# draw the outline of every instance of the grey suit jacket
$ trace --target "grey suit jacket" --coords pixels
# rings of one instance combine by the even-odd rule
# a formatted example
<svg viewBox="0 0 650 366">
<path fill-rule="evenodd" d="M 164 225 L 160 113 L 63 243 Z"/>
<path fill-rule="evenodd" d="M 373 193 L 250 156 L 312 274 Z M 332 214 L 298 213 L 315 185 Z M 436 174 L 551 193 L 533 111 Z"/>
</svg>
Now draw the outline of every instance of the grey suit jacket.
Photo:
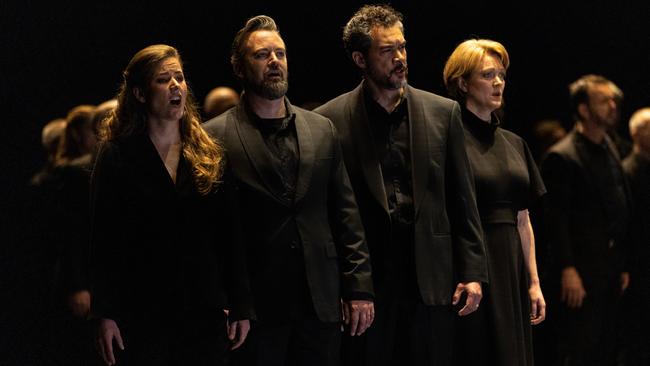
<svg viewBox="0 0 650 366">
<path fill-rule="evenodd" d="M 406 91 L 410 129 L 410 143 L 415 214 L 415 259 L 418 287 L 424 303 L 430 305 L 445 305 L 450 304 L 456 281 L 476 281 L 487 282 L 487 270 L 480 223 L 475 198 L 473 179 L 465 150 L 459 105 L 451 100 L 407 86 Z M 314 111 L 332 120 L 339 133 L 347 167 L 366 231 L 374 269 L 375 288 L 379 296 L 384 281 L 380 265 L 392 258 L 387 238 L 390 238 L 390 219 L 380 163 L 374 151 L 364 98 L 363 81 L 357 88 L 330 101 Z"/>
<path fill-rule="evenodd" d="M 345 167 L 335 128 L 329 120 L 315 113 L 292 106 L 285 97 L 289 113 L 294 113 L 299 151 L 298 174 L 294 202 L 282 198 L 283 188 L 280 175 L 273 168 L 261 134 L 251 121 L 244 105 L 245 97 L 240 104 L 221 115 L 205 123 L 204 127 L 210 134 L 219 138 L 225 146 L 230 165 L 240 190 L 242 208 L 253 294 L 259 318 L 282 302 L 273 289 L 278 289 L 276 273 L 283 271 L 281 253 L 289 246 L 283 233 L 287 227 L 296 227 L 300 238 L 308 287 L 318 318 L 323 321 L 340 321 L 340 300 L 360 294 L 365 298 L 372 298 L 373 293 L 369 255 L 358 209 Z"/>
</svg>

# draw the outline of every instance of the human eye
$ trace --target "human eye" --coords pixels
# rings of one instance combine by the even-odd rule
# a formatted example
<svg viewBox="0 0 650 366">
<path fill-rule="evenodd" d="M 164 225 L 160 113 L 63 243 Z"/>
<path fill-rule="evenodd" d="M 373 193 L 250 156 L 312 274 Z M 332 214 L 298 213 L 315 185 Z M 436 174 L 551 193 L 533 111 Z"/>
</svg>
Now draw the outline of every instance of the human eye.
<svg viewBox="0 0 650 366">
<path fill-rule="evenodd" d="M 169 75 L 161 75 L 157 77 L 155 81 L 157 82 L 155 83 L 163 84 L 169 82 L 171 78 Z"/>
<path fill-rule="evenodd" d="M 500 72 L 499 75 L 499 77 L 503 80 L 507 79 L 506 78 L 506 72 Z"/>
<path fill-rule="evenodd" d="M 185 74 L 179 73 L 175 75 L 175 78 L 179 83 L 184 81 L 184 75 Z"/>
<path fill-rule="evenodd" d="M 285 58 L 286 54 L 286 51 L 282 49 L 278 50 L 276 50 L 275 53 L 277 58 L 281 59 Z"/>
<path fill-rule="evenodd" d="M 258 60 L 262 60 L 268 58 L 269 54 L 269 52 L 264 50 L 265 51 L 260 51 L 254 54 L 254 58 Z"/>
<path fill-rule="evenodd" d="M 492 79 L 495 77 L 495 71 L 491 70 L 489 71 L 485 71 L 481 73 L 481 76 L 485 79 L 491 80 Z"/>
</svg>

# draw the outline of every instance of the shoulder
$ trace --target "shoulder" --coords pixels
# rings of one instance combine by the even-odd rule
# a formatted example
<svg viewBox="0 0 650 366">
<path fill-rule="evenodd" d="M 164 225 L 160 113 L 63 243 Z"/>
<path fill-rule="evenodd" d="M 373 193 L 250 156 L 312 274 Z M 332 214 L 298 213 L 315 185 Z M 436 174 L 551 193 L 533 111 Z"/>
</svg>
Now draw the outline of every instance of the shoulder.
<svg viewBox="0 0 650 366">
<path fill-rule="evenodd" d="M 334 98 L 315 109 L 314 110 L 316 113 L 330 117 L 330 116 L 335 115 L 341 114 L 343 111 L 343 106 L 347 105 L 354 96 L 356 92 L 356 89 L 340 95 Z"/>
<path fill-rule="evenodd" d="M 123 149 L 123 143 L 115 141 L 105 141 L 100 144 L 97 153 L 97 160 L 115 160 L 120 156 Z"/>
<path fill-rule="evenodd" d="M 515 133 L 506 129 L 501 128 L 499 127 L 497 131 L 503 136 L 506 141 L 512 145 L 517 147 L 518 148 L 522 148 L 527 149 L 527 145 L 525 141 L 525 140 Z"/>
<path fill-rule="evenodd" d="M 93 166 L 93 176 L 98 171 L 106 171 L 124 168 L 124 163 L 129 161 L 128 152 L 125 153 L 125 142 L 115 141 L 105 141 L 99 145 Z"/>
<path fill-rule="evenodd" d="M 324 115 L 295 106 L 292 106 L 293 111 L 296 115 L 296 118 L 302 118 L 310 123 L 317 124 L 324 124 L 326 125 L 330 123 L 330 120 Z"/>
<path fill-rule="evenodd" d="M 571 132 L 555 144 L 550 148 L 548 154 L 559 155 L 568 158 L 577 157 L 576 147 L 575 140 L 574 136 L 575 132 Z"/>
<path fill-rule="evenodd" d="M 459 104 L 456 101 L 436 94 L 413 87 L 409 85 L 408 87 L 408 97 L 414 102 L 429 104 L 434 108 L 439 108 L 451 110 Z"/>
<path fill-rule="evenodd" d="M 304 121 L 309 127 L 313 131 L 317 131 L 323 133 L 332 134 L 334 130 L 334 127 L 330 119 L 327 117 L 318 113 L 301 108 L 292 105 L 293 111 L 296 115 L 296 119 Z"/>
<path fill-rule="evenodd" d="M 565 166 L 568 164 L 579 165 L 577 153 L 573 133 L 570 133 L 551 147 L 542 160 L 542 170 L 560 166 Z"/>
<path fill-rule="evenodd" d="M 235 114 L 238 107 L 233 107 L 235 108 L 231 108 L 222 114 L 207 121 L 202 124 L 202 128 L 209 134 L 213 136 L 218 136 L 222 135 L 228 120 L 234 117 Z"/>
</svg>

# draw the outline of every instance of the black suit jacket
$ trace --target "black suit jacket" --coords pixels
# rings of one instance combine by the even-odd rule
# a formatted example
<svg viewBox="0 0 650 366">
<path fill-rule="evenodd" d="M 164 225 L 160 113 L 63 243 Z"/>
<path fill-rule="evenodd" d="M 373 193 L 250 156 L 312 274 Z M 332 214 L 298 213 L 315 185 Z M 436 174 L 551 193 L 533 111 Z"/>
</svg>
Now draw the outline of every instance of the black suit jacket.
<svg viewBox="0 0 650 366">
<path fill-rule="evenodd" d="M 551 254 L 552 275 L 557 276 L 564 267 L 576 266 L 588 294 L 591 289 L 609 286 L 613 275 L 617 276 L 623 269 L 624 252 L 623 237 L 613 237 L 607 232 L 608 222 L 603 204 L 604 196 L 595 180 L 596 172 L 604 168 L 596 166 L 584 142 L 580 140 L 575 129 L 553 146 L 542 161 L 541 171 L 548 193 L 544 204 L 545 208 L 546 236 Z M 608 140 L 610 152 L 618 159 L 618 154 L 612 142 Z M 629 191 L 627 204 L 629 208 Z M 605 277 L 610 279 L 606 284 Z"/>
<path fill-rule="evenodd" d="M 413 189 L 415 212 L 415 261 L 418 287 L 424 303 L 428 305 L 445 305 L 450 304 L 456 281 L 477 281 L 488 282 L 485 255 L 471 172 L 465 150 L 459 105 L 451 100 L 407 86 L 406 91 L 410 129 L 410 142 Z M 346 164 L 359 206 L 373 260 L 375 285 L 378 296 L 386 279 L 382 278 L 381 266 L 392 258 L 389 240 L 391 227 L 387 201 L 380 163 L 375 153 L 364 98 L 364 87 L 362 82 L 357 88 L 332 100 L 314 111 L 332 120 L 340 134 Z"/>
<path fill-rule="evenodd" d="M 236 192 L 226 184 L 221 183 L 211 195 L 203 196 L 198 194 L 191 175 L 190 165 L 181 155 L 175 185 L 169 175 L 152 142 L 145 133 L 119 142 L 109 142 L 103 145 L 98 154 L 91 181 L 91 272 L 93 300 L 92 309 L 95 316 L 133 324 L 164 319 L 179 320 L 197 313 L 215 311 L 230 307 L 234 319 L 249 318 L 253 315 L 240 227 L 237 218 Z"/>
<path fill-rule="evenodd" d="M 276 311 L 282 311 L 284 285 L 278 282 L 291 246 L 301 245 L 308 290 L 317 315 L 321 321 L 332 322 L 340 320 L 340 298 L 348 299 L 356 293 L 372 297 L 371 269 L 364 234 L 355 199 L 343 161 L 335 129 L 329 120 L 312 112 L 291 106 L 285 97 L 288 113 L 295 113 L 295 125 L 299 150 L 298 174 L 294 202 L 282 198 L 283 187 L 280 175 L 274 169 L 261 133 L 253 124 L 244 105 L 245 99 L 239 105 L 203 125 L 211 135 L 218 137 L 224 145 L 241 193 L 243 219 L 255 305 L 260 319 Z M 288 238 L 295 237 L 286 230 L 296 230 L 301 243 L 287 243 Z"/>
</svg>

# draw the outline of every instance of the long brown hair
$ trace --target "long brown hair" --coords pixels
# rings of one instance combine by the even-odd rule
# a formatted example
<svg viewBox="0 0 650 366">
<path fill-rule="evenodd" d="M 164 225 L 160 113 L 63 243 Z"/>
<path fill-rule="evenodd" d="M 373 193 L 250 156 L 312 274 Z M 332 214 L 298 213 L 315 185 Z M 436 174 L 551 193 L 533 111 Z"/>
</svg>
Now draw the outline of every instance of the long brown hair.
<svg viewBox="0 0 650 366">
<path fill-rule="evenodd" d="M 107 141 L 120 141 L 132 136 L 147 132 L 147 106 L 136 99 L 133 89 L 138 88 L 148 96 L 150 82 L 159 63 L 169 58 L 176 58 L 182 66 L 182 61 L 180 55 L 176 49 L 170 46 L 161 44 L 147 47 L 136 53 L 131 60 L 123 73 L 123 81 L 117 94 L 118 106 L 100 126 L 99 133 L 100 143 Z M 183 116 L 180 121 L 180 131 L 183 156 L 191 165 L 193 179 L 200 194 L 206 195 L 213 190 L 223 173 L 224 157 L 223 149 L 219 143 L 211 138 L 200 125 L 200 116 L 193 96 L 188 85 L 188 91 Z"/>
</svg>

